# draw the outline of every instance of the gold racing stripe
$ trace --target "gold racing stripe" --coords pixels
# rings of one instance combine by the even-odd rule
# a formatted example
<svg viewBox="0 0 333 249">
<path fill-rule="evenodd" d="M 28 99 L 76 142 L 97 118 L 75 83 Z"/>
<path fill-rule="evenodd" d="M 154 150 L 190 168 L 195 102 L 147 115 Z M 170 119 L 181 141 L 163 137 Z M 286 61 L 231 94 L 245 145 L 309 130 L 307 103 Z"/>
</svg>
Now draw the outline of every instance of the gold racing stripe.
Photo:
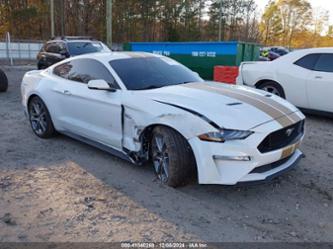
<svg viewBox="0 0 333 249">
<path fill-rule="evenodd" d="M 293 119 L 290 119 L 287 115 L 289 114 L 287 114 L 265 102 L 257 98 L 254 98 L 248 95 L 247 92 L 241 93 L 238 92 L 240 91 L 234 91 L 211 86 L 206 84 L 186 84 L 188 85 L 184 85 L 184 87 L 192 88 L 210 91 L 210 92 L 215 93 L 219 93 L 225 96 L 233 98 L 246 103 L 255 107 L 259 109 L 270 116 L 279 123 L 283 127 L 287 127 L 295 123 Z"/>
<path fill-rule="evenodd" d="M 258 98 L 263 101 L 270 104 L 271 105 L 275 108 L 281 111 L 287 115 L 289 119 L 293 120 L 294 122 L 295 123 L 296 123 L 302 120 L 296 113 L 292 113 L 291 115 L 292 110 L 291 110 L 287 107 L 272 99 L 268 97 L 263 96 L 252 92 L 246 91 L 246 93 L 254 97 L 254 98 Z"/>
<path fill-rule="evenodd" d="M 251 92 L 251 91 L 235 89 L 237 91 L 241 91 L 254 98 L 260 99 L 261 101 L 265 101 L 265 103 L 269 103 L 271 105 L 275 108 L 279 110 L 287 115 L 293 112 L 291 110 L 285 106 L 274 100 L 269 97 L 264 96 L 256 93 Z M 268 93 L 266 94 L 270 95 L 272 94 Z"/>
<path fill-rule="evenodd" d="M 302 119 L 298 113 L 293 113 L 290 115 L 288 116 L 296 122 L 294 123 L 297 123 L 301 121 Z"/>
<path fill-rule="evenodd" d="M 261 101 L 262 103 L 267 104 L 268 104 L 282 113 L 284 116 L 279 119 L 287 119 L 292 121 L 292 123 L 287 126 L 297 123 L 302 120 L 296 112 L 292 113 L 292 110 L 291 110 L 278 102 L 268 97 L 262 96 L 261 95 L 245 91 L 247 92 L 243 94 L 245 94 L 249 93 L 252 97 Z"/>
<path fill-rule="evenodd" d="M 244 90 L 235 89 L 232 91 L 235 91 L 239 94 L 247 96 L 253 98 L 270 105 L 281 112 L 285 115 L 287 115 L 291 113 L 292 111 L 288 108 L 276 101 L 272 100 L 272 99 L 250 91 Z M 211 87 L 215 89 L 220 89 L 223 91 L 231 91 L 230 89 L 222 89 L 218 87 L 210 86 Z"/>
<path fill-rule="evenodd" d="M 279 108 L 275 107 L 273 101 L 273 104 L 263 98 L 260 98 L 260 94 L 259 96 L 248 94 L 248 92 L 241 92 L 236 90 L 236 93 L 237 94 L 241 95 L 243 97 L 251 99 L 252 101 L 259 102 L 259 105 L 267 108 L 271 108 L 270 112 L 267 113 L 272 116 L 278 122 L 284 127 L 290 126 L 291 125 L 295 123 L 293 119 L 288 116 L 288 114 L 292 112 L 289 109 L 285 112 Z M 220 89 L 223 91 L 221 92 L 226 92 L 233 93 L 235 90 L 224 89 Z M 276 113 L 276 115 L 271 115 L 272 113 Z M 213 89 L 217 89 L 219 88 L 215 88 Z M 255 104 L 252 105 L 256 106 Z"/>
<path fill-rule="evenodd" d="M 229 92 L 225 92 L 223 91 L 222 93 L 227 96 L 228 96 L 232 97 L 249 104 L 261 110 L 270 116 L 279 123 L 283 127 L 287 127 L 293 124 L 294 123 L 286 114 L 279 110 L 264 102 L 257 99 L 252 98 L 246 95 L 235 93 Z"/>
</svg>

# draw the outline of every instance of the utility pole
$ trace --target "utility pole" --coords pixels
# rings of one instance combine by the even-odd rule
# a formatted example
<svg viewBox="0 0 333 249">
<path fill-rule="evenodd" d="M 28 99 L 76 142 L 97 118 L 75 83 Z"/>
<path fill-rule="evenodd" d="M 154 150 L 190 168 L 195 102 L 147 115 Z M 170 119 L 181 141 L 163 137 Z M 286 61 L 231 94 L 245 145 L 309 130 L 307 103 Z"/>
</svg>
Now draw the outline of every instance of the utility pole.
<svg viewBox="0 0 333 249">
<path fill-rule="evenodd" d="M 61 35 L 64 36 L 65 34 L 65 16 L 64 18 L 65 13 L 64 4 L 64 0 L 60 0 L 60 8 L 61 24 Z"/>
<path fill-rule="evenodd" d="M 220 0 L 219 15 L 219 31 L 218 40 L 221 41 L 222 41 L 222 14 L 223 0 Z"/>
<path fill-rule="evenodd" d="M 54 0 L 50 0 L 50 8 L 51 24 L 51 37 L 53 38 L 55 35 L 55 27 L 54 12 Z"/>
<path fill-rule="evenodd" d="M 112 0 L 106 0 L 106 30 L 107 40 L 107 44 L 110 48 L 111 50 L 112 44 Z"/>
</svg>

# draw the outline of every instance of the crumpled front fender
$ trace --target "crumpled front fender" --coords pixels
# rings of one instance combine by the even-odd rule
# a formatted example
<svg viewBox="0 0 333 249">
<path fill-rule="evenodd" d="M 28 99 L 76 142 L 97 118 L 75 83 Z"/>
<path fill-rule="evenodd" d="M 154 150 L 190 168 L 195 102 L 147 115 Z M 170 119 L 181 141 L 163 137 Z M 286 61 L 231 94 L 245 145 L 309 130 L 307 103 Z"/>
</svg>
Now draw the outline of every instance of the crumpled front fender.
<svg viewBox="0 0 333 249">
<path fill-rule="evenodd" d="M 140 137 L 147 127 L 151 127 L 159 125 L 169 127 L 175 130 L 187 139 L 190 139 L 207 132 L 218 131 L 212 125 L 198 116 L 175 107 L 164 105 L 160 103 L 155 103 L 157 104 L 148 109 L 143 111 L 129 106 L 124 105 L 123 114 L 123 147 L 131 151 L 139 151 L 141 148 L 141 144 Z"/>
</svg>

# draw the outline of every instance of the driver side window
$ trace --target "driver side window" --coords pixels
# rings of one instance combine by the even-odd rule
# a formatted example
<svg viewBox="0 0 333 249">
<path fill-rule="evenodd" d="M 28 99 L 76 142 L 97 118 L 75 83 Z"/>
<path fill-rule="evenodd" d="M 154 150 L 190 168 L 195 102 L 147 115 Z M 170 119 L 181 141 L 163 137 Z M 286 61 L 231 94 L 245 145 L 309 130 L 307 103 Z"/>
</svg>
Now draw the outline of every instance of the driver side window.
<svg viewBox="0 0 333 249">
<path fill-rule="evenodd" d="M 86 84 L 91 80 L 95 80 L 102 79 L 106 81 L 111 86 L 117 89 L 120 89 L 114 78 L 106 67 L 100 62 L 93 59 L 74 59 L 74 60 L 62 64 L 54 68 L 53 73 L 58 76 L 69 80 L 81 83 Z"/>
</svg>

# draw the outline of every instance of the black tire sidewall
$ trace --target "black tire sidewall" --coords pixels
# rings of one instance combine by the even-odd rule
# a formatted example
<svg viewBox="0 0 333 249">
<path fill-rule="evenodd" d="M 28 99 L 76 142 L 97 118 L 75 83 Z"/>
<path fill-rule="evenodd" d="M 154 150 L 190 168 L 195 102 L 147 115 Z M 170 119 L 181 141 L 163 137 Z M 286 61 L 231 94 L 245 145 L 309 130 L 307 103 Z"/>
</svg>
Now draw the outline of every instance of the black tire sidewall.
<svg viewBox="0 0 333 249">
<path fill-rule="evenodd" d="M 5 73 L 0 69 L 0 92 L 6 92 L 8 88 L 8 79 Z"/>
<path fill-rule="evenodd" d="M 37 66 L 38 70 L 42 70 L 46 69 L 46 67 L 42 62 L 38 62 Z"/>
<path fill-rule="evenodd" d="M 196 176 L 196 166 L 194 156 L 192 151 L 190 148 L 188 143 L 184 137 L 180 134 L 174 130 L 166 127 L 158 127 L 154 129 L 152 139 L 157 135 L 163 136 L 167 147 L 169 159 L 168 180 L 162 183 L 172 187 L 177 187 L 185 185 Z"/>
</svg>

